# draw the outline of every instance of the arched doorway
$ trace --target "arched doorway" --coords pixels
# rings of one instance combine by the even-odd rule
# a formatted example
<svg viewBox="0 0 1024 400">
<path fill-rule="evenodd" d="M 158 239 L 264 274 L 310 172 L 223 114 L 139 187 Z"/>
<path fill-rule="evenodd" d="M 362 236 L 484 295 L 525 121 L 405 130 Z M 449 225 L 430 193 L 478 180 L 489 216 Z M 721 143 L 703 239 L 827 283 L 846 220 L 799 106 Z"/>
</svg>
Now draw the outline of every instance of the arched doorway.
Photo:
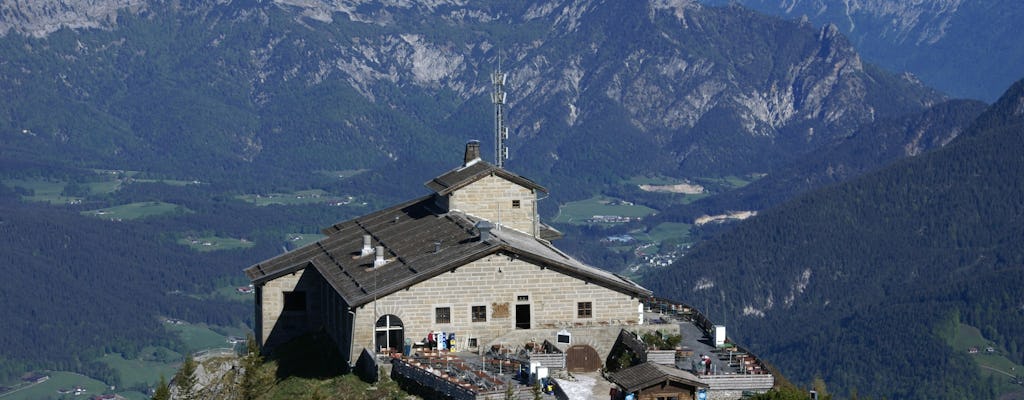
<svg viewBox="0 0 1024 400">
<path fill-rule="evenodd" d="M 375 344 L 378 351 L 386 348 L 401 352 L 404 342 L 404 326 L 400 318 L 394 315 L 388 314 L 378 318 L 375 327 Z"/>
<path fill-rule="evenodd" d="M 598 353 L 593 347 L 586 345 L 575 345 L 570 347 L 566 351 L 566 369 L 571 372 L 591 372 L 596 371 L 601 368 L 602 361 Z"/>
</svg>

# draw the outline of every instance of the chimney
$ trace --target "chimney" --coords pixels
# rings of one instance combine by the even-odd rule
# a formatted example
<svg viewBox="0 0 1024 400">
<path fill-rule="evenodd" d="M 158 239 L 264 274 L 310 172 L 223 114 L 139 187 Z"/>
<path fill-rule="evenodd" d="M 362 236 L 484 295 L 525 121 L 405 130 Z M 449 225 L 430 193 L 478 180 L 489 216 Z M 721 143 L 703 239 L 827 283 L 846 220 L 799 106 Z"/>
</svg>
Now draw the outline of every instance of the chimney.
<svg viewBox="0 0 1024 400">
<path fill-rule="evenodd" d="M 384 258 L 384 246 L 376 246 L 376 256 L 373 264 L 374 268 L 379 267 L 386 264 L 388 262 Z"/>
<path fill-rule="evenodd" d="M 464 160 L 464 166 L 469 166 L 475 161 L 480 159 L 480 142 L 477 140 L 472 140 L 467 142 L 465 151 Z"/>
<path fill-rule="evenodd" d="M 494 225 L 488 221 L 482 220 L 475 224 L 480 234 L 480 242 L 486 242 L 492 239 L 492 235 L 491 231 L 494 227 Z"/>
<path fill-rule="evenodd" d="M 367 234 L 368 235 L 363 235 L 363 244 L 361 249 L 360 256 L 366 256 L 373 253 L 374 249 L 371 245 L 371 236 Z"/>
</svg>

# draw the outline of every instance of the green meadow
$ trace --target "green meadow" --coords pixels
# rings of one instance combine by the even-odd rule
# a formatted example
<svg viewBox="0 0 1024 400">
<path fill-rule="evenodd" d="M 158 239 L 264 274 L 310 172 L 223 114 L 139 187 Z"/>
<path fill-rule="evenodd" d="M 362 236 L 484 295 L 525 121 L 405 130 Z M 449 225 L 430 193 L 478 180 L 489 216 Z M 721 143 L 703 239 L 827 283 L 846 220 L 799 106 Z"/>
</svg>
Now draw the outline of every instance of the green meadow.
<svg viewBox="0 0 1024 400">
<path fill-rule="evenodd" d="M 8 393 L 0 397 L 4 400 L 45 400 L 90 398 L 95 395 L 107 393 L 109 388 L 105 383 L 76 373 L 60 371 L 50 371 L 43 374 L 51 377 L 44 382 L 29 386 L 23 389 Z M 72 390 L 76 387 L 80 387 L 86 390 L 80 395 L 76 396 L 71 393 L 61 394 L 59 390 Z"/>
<path fill-rule="evenodd" d="M 641 218 L 656 213 L 656 210 L 643 206 L 630 204 L 618 199 L 602 196 L 596 196 L 586 200 L 567 203 L 560 207 L 558 216 L 554 220 L 554 222 L 578 224 L 592 224 L 589 220 L 595 216 L 612 216 L 636 218 Z"/>
<path fill-rule="evenodd" d="M 1003 355 L 1001 349 L 983 336 L 979 329 L 962 323 L 957 326 L 953 337 L 946 337 L 947 342 L 957 351 L 968 353 L 977 364 L 981 375 L 986 378 L 992 377 L 997 387 L 998 392 L 1003 394 L 1021 391 L 1021 387 L 1013 383 L 1013 376 L 1024 375 L 1024 367 L 1013 362 Z M 969 353 L 970 348 L 975 348 L 979 351 L 973 354 Z M 987 352 L 987 347 L 993 347 L 993 352 Z"/>
<path fill-rule="evenodd" d="M 100 209 L 80 212 L 82 215 L 91 216 L 111 220 L 130 220 L 172 213 L 187 212 L 191 212 L 186 208 L 175 204 L 158 201 L 151 201 L 149 202 L 142 202 L 132 203 Z"/>
</svg>

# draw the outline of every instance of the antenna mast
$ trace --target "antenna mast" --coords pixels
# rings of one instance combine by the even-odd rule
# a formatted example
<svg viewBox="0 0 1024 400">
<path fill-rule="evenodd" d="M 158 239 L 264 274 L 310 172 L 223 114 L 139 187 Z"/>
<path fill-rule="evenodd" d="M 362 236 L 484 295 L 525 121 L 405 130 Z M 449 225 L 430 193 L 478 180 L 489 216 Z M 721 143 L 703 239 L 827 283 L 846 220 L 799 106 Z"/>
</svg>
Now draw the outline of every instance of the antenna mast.
<svg viewBox="0 0 1024 400">
<path fill-rule="evenodd" d="M 504 116 L 504 106 L 506 99 L 506 94 L 504 90 L 504 86 L 506 79 L 506 74 L 501 72 L 500 59 L 500 53 L 499 56 L 498 69 L 492 74 L 491 78 L 493 86 L 492 100 L 494 104 L 495 146 L 495 165 L 501 168 L 509 155 L 507 146 L 503 143 L 508 139 L 508 129 L 505 125 Z"/>
</svg>

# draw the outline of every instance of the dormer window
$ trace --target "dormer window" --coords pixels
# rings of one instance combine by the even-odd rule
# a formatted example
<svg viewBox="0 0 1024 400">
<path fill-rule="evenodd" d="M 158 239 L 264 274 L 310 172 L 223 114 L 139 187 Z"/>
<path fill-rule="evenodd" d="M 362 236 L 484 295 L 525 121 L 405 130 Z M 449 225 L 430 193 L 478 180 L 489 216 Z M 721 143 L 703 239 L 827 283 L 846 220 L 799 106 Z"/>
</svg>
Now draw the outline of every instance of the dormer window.
<svg viewBox="0 0 1024 400">
<path fill-rule="evenodd" d="M 519 200 L 512 200 L 512 208 L 517 209 L 521 207 L 521 201 Z"/>
</svg>

